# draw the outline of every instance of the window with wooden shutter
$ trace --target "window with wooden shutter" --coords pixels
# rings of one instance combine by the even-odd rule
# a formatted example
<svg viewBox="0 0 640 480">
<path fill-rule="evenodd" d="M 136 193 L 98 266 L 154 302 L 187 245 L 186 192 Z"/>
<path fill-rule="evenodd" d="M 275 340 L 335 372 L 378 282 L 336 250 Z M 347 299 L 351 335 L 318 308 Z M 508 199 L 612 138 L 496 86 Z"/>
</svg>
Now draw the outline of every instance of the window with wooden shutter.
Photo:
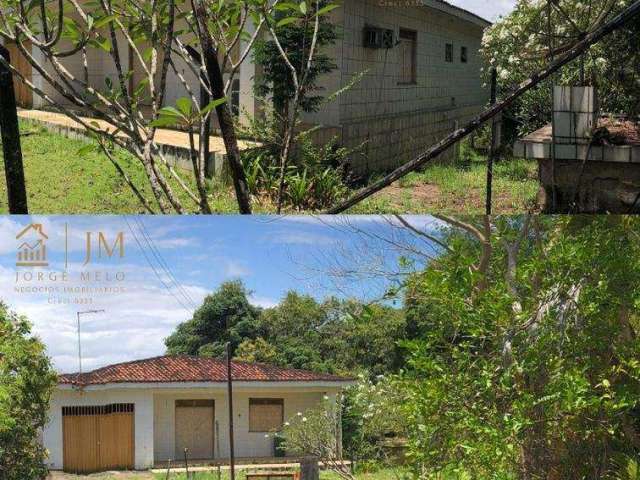
<svg viewBox="0 0 640 480">
<path fill-rule="evenodd" d="M 284 403 L 283 399 L 264 398 L 249 398 L 249 432 L 272 432 L 281 430 L 284 421 Z"/>
<path fill-rule="evenodd" d="M 453 44 L 449 43 L 447 43 L 445 49 L 445 58 L 446 62 L 451 63 L 453 62 Z"/>
<path fill-rule="evenodd" d="M 398 48 L 398 61 L 399 73 L 398 84 L 416 84 L 416 64 L 417 34 L 415 31 L 400 29 L 399 32 L 397 50 Z"/>
</svg>

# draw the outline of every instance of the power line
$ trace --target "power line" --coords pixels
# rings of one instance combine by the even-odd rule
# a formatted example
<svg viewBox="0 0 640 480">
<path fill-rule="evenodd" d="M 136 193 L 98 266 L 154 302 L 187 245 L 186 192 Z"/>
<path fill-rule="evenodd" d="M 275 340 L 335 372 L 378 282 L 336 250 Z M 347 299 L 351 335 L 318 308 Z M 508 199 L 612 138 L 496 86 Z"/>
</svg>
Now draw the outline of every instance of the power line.
<svg viewBox="0 0 640 480">
<path fill-rule="evenodd" d="M 177 279 L 154 242 L 152 238 L 148 233 L 143 221 L 136 217 L 134 217 L 135 222 L 137 223 L 144 239 L 154 256 L 156 260 L 162 269 L 174 283 L 178 290 L 182 295 L 184 300 L 191 305 L 193 309 L 197 309 L 197 304 Z"/>
<path fill-rule="evenodd" d="M 182 307 L 191 315 L 193 315 L 193 309 L 185 305 L 183 301 L 179 298 L 167 284 L 157 270 L 155 266 L 151 261 L 147 255 L 144 248 L 138 238 L 134 230 L 125 215 L 124 219 L 127 225 L 140 249 L 145 259 L 154 272 L 159 281 L 160 281 L 169 294 L 171 294 Z"/>
</svg>

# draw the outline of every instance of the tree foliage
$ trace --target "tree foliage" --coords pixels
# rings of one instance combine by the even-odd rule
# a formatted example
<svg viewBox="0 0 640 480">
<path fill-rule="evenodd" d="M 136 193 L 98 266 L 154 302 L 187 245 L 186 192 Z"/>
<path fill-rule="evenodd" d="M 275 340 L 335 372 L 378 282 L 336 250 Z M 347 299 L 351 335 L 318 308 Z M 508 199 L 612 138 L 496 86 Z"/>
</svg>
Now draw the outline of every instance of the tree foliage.
<svg viewBox="0 0 640 480">
<path fill-rule="evenodd" d="M 427 267 L 408 275 L 400 291 L 404 299 L 402 309 L 331 298 L 321 301 L 291 291 L 276 307 L 257 311 L 251 318 L 235 354 L 236 358 L 333 373 L 363 374 L 359 386 L 345 395 L 343 413 L 344 443 L 347 456 L 383 458 L 385 436 L 408 437 L 409 463 L 418 477 L 551 479 L 600 478 L 632 468 L 640 449 L 640 220 L 633 217 L 479 217 L 468 220 L 439 217 L 449 225 L 441 237 L 447 246 Z M 189 336 L 173 336 L 197 354 L 210 340 L 188 342 Z M 209 316 L 216 339 L 225 337 L 218 316 Z M 234 305 L 245 305 L 247 292 L 235 283 L 239 300 Z M 208 298 L 221 303 L 231 295 L 215 293 Z M 199 328 L 207 330 L 204 316 Z M 207 306 L 213 312 L 222 308 Z"/>
<path fill-rule="evenodd" d="M 487 228 L 469 222 L 476 231 L 488 233 L 489 251 L 469 233 L 452 235 L 449 242 L 453 250 L 429 268 L 409 279 L 406 300 L 407 322 L 415 328 L 420 339 L 412 342 L 408 378 L 412 379 L 407 411 L 411 427 L 411 455 L 419 472 L 465 471 L 474 478 L 602 478 L 610 468 L 613 457 L 620 453 L 637 454 L 640 448 L 640 352 L 638 308 L 640 304 L 640 224 L 636 218 L 565 218 L 514 218 L 497 220 Z M 487 260 L 479 269 L 478 257 Z"/>
<path fill-rule="evenodd" d="M 583 38 L 584 34 L 596 28 L 632 4 L 634 0 L 559 0 L 553 1 L 519 0 L 511 13 L 498 21 L 484 33 L 482 51 L 487 65 L 497 68 L 500 90 L 507 92 L 549 63 L 552 58 L 560 55 Z M 597 86 L 602 109 L 606 112 L 634 116 L 640 113 L 640 55 L 636 46 L 640 38 L 640 19 L 636 19 L 623 28 L 613 33 L 594 46 L 581 58 L 564 67 L 557 77 L 543 82 L 537 89 L 525 94 L 508 113 L 519 125 L 521 133 L 527 133 L 547 123 L 551 117 L 551 88 L 552 84 L 577 85 L 582 83 Z"/>
<path fill-rule="evenodd" d="M 256 42 L 253 54 L 254 62 L 263 69 L 263 74 L 256 79 L 255 92 L 261 97 L 272 96 L 275 110 L 280 117 L 286 116 L 287 105 L 292 101 L 296 90 L 290 69 L 286 64 L 273 38 L 266 38 Z M 274 30 L 284 51 L 292 64 L 300 74 L 305 70 L 314 34 L 314 12 L 306 12 L 296 21 L 290 21 L 297 17 L 275 17 L 278 22 Z M 323 98 L 319 93 L 321 89 L 317 82 L 321 75 L 329 73 L 337 68 L 334 60 L 324 52 L 320 51 L 313 56 L 303 87 L 303 94 L 299 100 L 301 109 L 307 112 L 317 111 Z M 319 49 L 333 45 L 337 39 L 336 26 L 329 21 L 326 16 L 320 16 L 316 44 Z M 316 8 L 305 6 L 305 10 Z"/>
<path fill-rule="evenodd" d="M 259 309 L 252 305 L 247 298 L 248 293 L 239 280 L 222 284 L 218 290 L 205 298 L 203 304 L 196 310 L 192 319 L 179 325 L 174 333 L 166 339 L 167 353 L 172 354 L 182 354 L 221 357 L 226 354 L 225 345 L 230 341 L 233 352 L 244 339 L 255 337 L 259 313 Z"/>
<path fill-rule="evenodd" d="M 266 363 L 292 368 L 308 369 L 321 372 L 351 374 L 362 372 L 373 375 L 396 370 L 401 364 L 401 350 L 396 341 L 404 338 L 404 318 L 401 312 L 385 306 L 373 305 L 365 306 L 355 301 L 330 299 L 320 302 L 309 296 L 289 291 L 278 306 L 262 310 L 250 304 L 247 291 L 240 281 L 223 283 L 218 290 L 207 297 L 192 319 L 180 325 L 165 341 L 168 354 L 181 354 L 223 356 L 225 343 L 231 340 L 235 359 Z"/>
<path fill-rule="evenodd" d="M 319 406 L 298 413 L 285 423 L 282 431 L 279 435 L 284 439 L 284 447 L 290 452 L 298 456 L 313 456 L 322 460 L 324 465 L 340 477 L 347 480 L 353 480 L 354 477 L 348 465 L 344 464 L 340 455 L 340 449 L 337 442 L 339 436 L 341 403 L 325 395 Z"/>
<path fill-rule="evenodd" d="M 17 480 L 45 478 L 47 471 L 44 462 L 45 452 L 38 438 L 40 430 L 45 425 L 50 395 L 56 382 L 56 376 L 47 357 L 44 353 L 44 345 L 30 334 L 30 326 L 26 320 L 9 311 L 5 305 L 0 303 L 0 478 L 7 480 Z"/>
</svg>

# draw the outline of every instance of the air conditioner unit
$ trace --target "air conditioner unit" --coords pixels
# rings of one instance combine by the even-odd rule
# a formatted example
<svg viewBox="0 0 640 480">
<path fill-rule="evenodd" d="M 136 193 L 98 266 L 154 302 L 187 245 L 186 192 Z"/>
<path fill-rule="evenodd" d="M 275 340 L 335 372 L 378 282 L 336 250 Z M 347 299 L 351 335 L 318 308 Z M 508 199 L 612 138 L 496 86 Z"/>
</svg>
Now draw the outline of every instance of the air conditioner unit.
<svg viewBox="0 0 640 480">
<path fill-rule="evenodd" d="M 378 49 L 383 48 L 388 49 L 394 47 L 394 31 L 391 29 L 385 29 L 377 27 L 365 26 L 364 29 L 364 48 L 373 48 Z"/>
</svg>

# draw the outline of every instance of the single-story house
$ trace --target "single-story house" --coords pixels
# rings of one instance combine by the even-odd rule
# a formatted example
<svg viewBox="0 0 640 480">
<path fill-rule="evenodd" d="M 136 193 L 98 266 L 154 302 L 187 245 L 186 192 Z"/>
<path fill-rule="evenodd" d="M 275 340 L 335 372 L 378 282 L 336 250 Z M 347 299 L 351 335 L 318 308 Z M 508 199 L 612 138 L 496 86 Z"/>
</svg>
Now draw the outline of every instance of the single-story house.
<svg viewBox="0 0 640 480">
<path fill-rule="evenodd" d="M 326 47 L 326 53 L 336 62 L 337 69 L 321 78 L 318 83 L 328 95 L 342 89 L 362 76 L 351 88 L 315 113 L 304 113 L 302 123 L 323 127 L 317 132 L 317 142 L 325 143 L 334 136 L 346 147 L 361 146 L 360 152 L 352 157 L 352 166 L 359 174 L 396 167 L 473 117 L 489 99 L 481 77 L 482 60 L 479 52 L 484 31 L 491 23 L 474 14 L 442 0 L 345 0 L 340 7 L 331 12 L 329 20 L 339 27 L 339 38 L 334 45 Z M 260 116 L 261 106 L 254 96 L 254 79 L 261 75 L 260 66 L 254 64 L 250 54 L 236 75 L 230 97 L 234 110 L 240 115 Z M 117 85 L 116 71 L 109 54 L 92 48 L 88 53 L 87 83 L 102 90 L 107 78 Z M 187 92 L 176 73 L 169 72 L 165 104 L 174 105 L 177 98 L 188 96 Z M 42 77 L 27 64 L 17 60 L 27 76 L 57 103 L 68 102 L 43 81 Z M 121 55 L 123 70 L 133 69 L 129 88 L 133 90 L 142 79 L 135 54 Z M 63 59 L 66 68 L 78 78 L 85 78 L 82 57 L 78 54 Z M 45 101 L 20 88 L 20 101 L 25 107 L 46 108 Z M 176 59 L 177 67 L 194 91 L 198 91 L 196 75 L 180 59 Z M 129 47 L 124 38 L 118 38 L 121 52 Z M 46 63 L 40 52 L 33 51 L 34 57 Z M 246 29 L 250 34 L 256 29 L 248 24 Z"/>
<path fill-rule="evenodd" d="M 73 472 L 88 472 L 112 469 L 147 469 L 170 460 L 183 462 L 185 447 L 191 460 L 223 461 L 229 457 L 229 425 L 226 362 L 218 359 L 188 356 L 162 356 L 111 365 L 81 374 L 62 374 L 51 400 L 48 423 L 43 430 L 43 443 L 48 452 L 47 467 Z M 352 383 L 352 379 L 302 370 L 282 368 L 265 364 L 234 361 L 232 365 L 234 441 L 236 458 L 253 459 L 275 457 L 274 433 L 280 430 L 284 422 L 299 414 L 322 405 L 333 408 L 342 389 Z"/>
</svg>

